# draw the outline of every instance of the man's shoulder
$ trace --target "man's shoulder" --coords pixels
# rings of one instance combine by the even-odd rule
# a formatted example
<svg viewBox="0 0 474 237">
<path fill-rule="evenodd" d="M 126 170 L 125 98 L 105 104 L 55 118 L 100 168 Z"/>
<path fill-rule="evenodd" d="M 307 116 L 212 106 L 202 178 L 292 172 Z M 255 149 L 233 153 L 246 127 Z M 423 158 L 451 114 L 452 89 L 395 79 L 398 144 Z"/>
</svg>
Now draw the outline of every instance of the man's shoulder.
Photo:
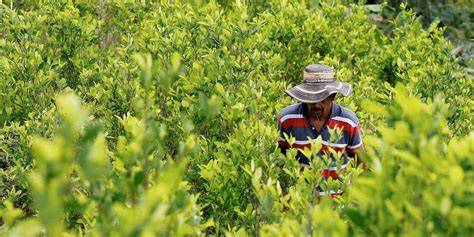
<svg viewBox="0 0 474 237">
<path fill-rule="evenodd" d="M 352 111 L 343 106 L 336 104 L 340 109 L 338 114 L 336 115 L 336 119 L 339 118 L 344 118 L 345 120 L 349 120 L 351 123 L 351 125 L 356 126 L 359 122 L 357 115 Z"/>
<path fill-rule="evenodd" d="M 280 118 L 286 116 L 286 115 L 295 114 L 302 114 L 302 105 L 301 103 L 297 103 L 297 104 L 290 105 L 282 109 L 279 115 Z"/>
</svg>

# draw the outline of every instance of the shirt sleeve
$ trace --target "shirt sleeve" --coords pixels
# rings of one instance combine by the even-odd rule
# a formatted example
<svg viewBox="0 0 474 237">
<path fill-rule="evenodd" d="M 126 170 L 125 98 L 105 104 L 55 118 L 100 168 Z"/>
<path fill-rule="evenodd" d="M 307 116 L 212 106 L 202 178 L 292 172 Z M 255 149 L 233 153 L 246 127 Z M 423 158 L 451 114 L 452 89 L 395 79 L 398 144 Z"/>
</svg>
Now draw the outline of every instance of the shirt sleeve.
<svg viewBox="0 0 474 237">
<path fill-rule="evenodd" d="M 289 143 L 286 140 L 284 134 L 287 133 L 285 129 L 282 128 L 281 117 L 279 116 L 277 120 L 277 128 L 279 132 L 278 143 L 278 147 L 279 147 L 282 154 L 286 155 L 286 151 L 289 147 Z"/>
<path fill-rule="evenodd" d="M 354 154 L 358 152 L 359 150 L 363 150 L 363 145 L 362 138 L 360 130 L 360 125 L 358 122 L 355 127 L 352 128 L 351 134 L 347 148 L 348 153 Z"/>
</svg>

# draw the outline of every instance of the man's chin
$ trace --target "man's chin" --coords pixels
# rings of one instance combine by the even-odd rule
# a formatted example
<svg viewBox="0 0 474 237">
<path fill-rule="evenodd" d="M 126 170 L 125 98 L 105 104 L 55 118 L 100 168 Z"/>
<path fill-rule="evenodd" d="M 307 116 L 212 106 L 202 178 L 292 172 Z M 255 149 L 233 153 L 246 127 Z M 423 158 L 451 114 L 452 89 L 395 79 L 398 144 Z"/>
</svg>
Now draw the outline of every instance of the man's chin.
<svg viewBox="0 0 474 237">
<path fill-rule="evenodd" d="M 311 115 L 315 117 L 320 118 L 323 116 L 323 112 L 312 112 Z"/>
</svg>

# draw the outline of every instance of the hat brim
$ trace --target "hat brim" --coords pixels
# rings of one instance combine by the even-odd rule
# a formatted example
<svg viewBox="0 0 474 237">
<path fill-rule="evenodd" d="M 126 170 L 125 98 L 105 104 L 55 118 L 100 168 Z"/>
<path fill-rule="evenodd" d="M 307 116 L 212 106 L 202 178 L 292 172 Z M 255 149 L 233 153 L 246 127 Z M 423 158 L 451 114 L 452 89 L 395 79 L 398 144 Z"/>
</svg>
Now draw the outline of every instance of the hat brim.
<svg viewBox="0 0 474 237">
<path fill-rule="evenodd" d="M 305 83 L 301 84 L 287 90 L 286 93 L 291 97 L 301 102 L 306 103 L 315 103 L 319 102 L 323 100 L 332 94 L 336 93 L 340 93 L 341 95 L 346 96 L 350 95 L 352 91 L 352 86 L 347 83 L 336 81 L 329 83 L 313 83 L 315 84 Z"/>
</svg>

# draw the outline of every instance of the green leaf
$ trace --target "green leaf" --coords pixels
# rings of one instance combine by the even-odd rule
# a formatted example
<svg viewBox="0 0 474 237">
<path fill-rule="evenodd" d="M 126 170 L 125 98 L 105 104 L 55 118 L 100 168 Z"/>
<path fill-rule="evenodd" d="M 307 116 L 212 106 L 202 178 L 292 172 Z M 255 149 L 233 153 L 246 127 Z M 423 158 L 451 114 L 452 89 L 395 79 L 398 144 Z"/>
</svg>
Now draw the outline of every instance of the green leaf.
<svg viewBox="0 0 474 237">
<path fill-rule="evenodd" d="M 138 171 L 140 172 L 135 173 L 134 178 L 134 185 L 136 186 L 140 186 L 144 180 L 144 176 L 145 176 L 143 171 Z"/>
</svg>

